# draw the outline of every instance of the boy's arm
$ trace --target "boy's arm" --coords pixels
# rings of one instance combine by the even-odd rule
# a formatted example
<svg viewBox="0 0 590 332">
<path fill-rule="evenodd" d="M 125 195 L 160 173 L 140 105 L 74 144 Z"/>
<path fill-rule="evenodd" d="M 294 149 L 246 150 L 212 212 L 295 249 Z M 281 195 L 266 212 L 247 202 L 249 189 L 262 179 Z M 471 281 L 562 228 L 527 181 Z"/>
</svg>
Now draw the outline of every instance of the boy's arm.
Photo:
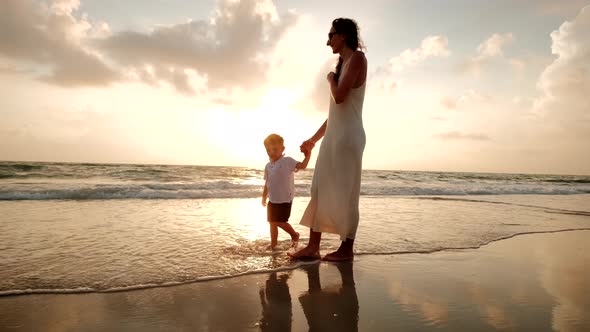
<svg viewBox="0 0 590 332">
<path fill-rule="evenodd" d="M 310 159 L 311 153 L 311 151 L 307 150 L 309 151 L 304 152 L 305 157 L 303 161 L 298 163 L 297 163 L 295 168 L 298 170 L 302 170 L 306 169 Z"/>
<path fill-rule="evenodd" d="M 262 196 L 262 206 L 266 207 L 267 203 L 268 188 L 267 187 L 267 179 L 265 182 L 263 191 Z"/>
</svg>

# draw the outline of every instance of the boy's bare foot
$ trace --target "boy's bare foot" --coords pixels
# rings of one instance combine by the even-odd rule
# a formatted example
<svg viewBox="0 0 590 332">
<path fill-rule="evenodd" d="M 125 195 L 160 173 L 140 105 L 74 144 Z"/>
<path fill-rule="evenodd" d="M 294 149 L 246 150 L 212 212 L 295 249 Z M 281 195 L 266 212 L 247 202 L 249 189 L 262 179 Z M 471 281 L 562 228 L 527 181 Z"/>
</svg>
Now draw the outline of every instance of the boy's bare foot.
<svg viewBox="0 0 590 332">
<path fill-rule="evenodd" d="M 300 235 L 297 231 L 295 234 L 296 235 L 292 237 L 292 240 L 291 247 L 295 248 L 296 247 L 300 237 Z"/>
<path fill-rule="evenodd" d="M 329 254 L 328 254 L 322 258 L 323 261 L 336 262 L 348 262 L 353 260 L 354 256 L 353 252 L 349 251 L 342 250 L 338 250 Z"/>
<path fill-rule="evenodd" d="M 321 257 L 319 253 L 319 248 L 314 247 L 310 247 L 309 245 L 295 252 L 288 252 L 287 255 L 291 257 L 293 259 L 320 259 Z"/>
</svg>

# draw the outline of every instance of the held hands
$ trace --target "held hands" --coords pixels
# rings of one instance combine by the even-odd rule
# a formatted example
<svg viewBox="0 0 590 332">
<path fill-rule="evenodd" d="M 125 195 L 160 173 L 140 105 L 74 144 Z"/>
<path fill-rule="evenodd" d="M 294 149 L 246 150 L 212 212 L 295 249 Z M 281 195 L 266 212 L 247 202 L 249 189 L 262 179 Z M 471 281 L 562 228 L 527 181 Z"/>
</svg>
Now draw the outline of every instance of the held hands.
<svg viewBox="0 0 590 332">
<path fill-rule="evenodd" d="M 308 139 L 301 144 L 300 147 L 301 152 L 306 156 L 307 156 L 312 153 L 311 152 L 315 145 L 315 143 L 310 139 Z"/>
</svg>

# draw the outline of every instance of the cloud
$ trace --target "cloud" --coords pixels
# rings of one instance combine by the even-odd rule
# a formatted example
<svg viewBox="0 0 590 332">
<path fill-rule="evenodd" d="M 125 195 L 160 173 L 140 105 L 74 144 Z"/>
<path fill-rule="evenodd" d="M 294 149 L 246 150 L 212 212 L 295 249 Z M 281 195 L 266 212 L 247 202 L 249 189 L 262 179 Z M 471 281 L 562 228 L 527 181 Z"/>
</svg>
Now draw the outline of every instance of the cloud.
<svg viewBox="0 0 590 332">
<path fill-rule="evenodd" d="M 448 109 L 454 110 L 460 108 L 460 105 L 470 102 L 484 103 L 488 103 L 493 102 L 494 99 L 493 96 L 470 89 L 464 94 L 458 97 L 445 96 L 441 97 L 440 102 L 441 105 Z"/>
<path fill-rule="evenodd" d="M 446 121 L 447 119 L 442 117 L 434 116 L 436 117 L 431 117 L 430 119 L 438 121 Z"/>
<path fill-rule="evenodd" d="M 14 75 L 29 74 L 31 73 L 31 71 L 20 67 L 13 64 L 9 64 L 3 63 L 0 62 L 0 75 L 10 76 Z"/>
<path fill-rule="evenodd" d="M 485 141 L 490 140 L 490 139 L 487 135 L 483 134 L 470 134 L 464 133 L 457 131 L 451 131 L 449 132 L 442 133 L 434 135 L 433 136 L 433 137 L 444 140 L 464 140 Z"/>
<path fill-rule="evenodd" d="M 502 56 L 503 52 L 502 47 L 506 44 L 512 42 L 514 39 L 512 33 L 507 33 L 502 35 L 495 33 L 490 37 L 483 43 L 479 45 L 477 49 L 478 53 L 477 58 L 485 58 L 497 56 Z"/>
<path fill-rule="evenodd" d="M 570 0 L 566 1 L 552 0 L 535 0 L 534 2 L 537 7 L 537 11 L 544 15 L 565 16 L 575 15 L 583 7 L 588 4 L 588 0 Z"/>
<path fill-rule="evenodd" d="M 272 1 L 257 1 L 253 0 L 239 1 L 224 0 L 219 2 L 214 14 L 209 20 L 201 20 L 166 26 L 160 26 L 148 33 L 128 31 L 121 32 L 96 42 L 98 48 L 118 65 L 148 82 L 166 81 L 181 91 L 190 91 L 187 82 L 189 78 L 185 70 L 192 70 L 199 76 L 204 77 L 209 88 L 220 88 L 238 86 L 246 88 L 264 81 L 268 65 L 267 54 L 271 51 L 287 28 L 291 27 L 297 20 L 297 15 L 293 13 L 278 15 Z"/>
<path fill-rule="evenodd" d="M 2 0 L 0 4 L 0 56 L 22 65 L 27 65 L 37 78 L 63 86 L 106 85 L 118 79 L 119 75 L 116 71 L 102 61 L 100 55 L 87 48 L 84 41 L 96 31 L 104 29 L 104 23 L 100 21 L 96 27 L 84 16 L 80 18 L 75 17 L 74 13 L 80 2 L 76 0 L 54 0 L 49 6 L 29 0 Z"/>
<path fill-rule="evenodd" d="M 477 54 L 468 60 L 461 67 L 462 71 L 471 73 L 478 75 L 481 71 L 483 67 L 490 63 L 493 58 L 503 58 L 504 54 L 503 49 L 506 45 L 514 41 L 514 37 L 512 33 L 501 34 L 495 33 L 477 47 Z M 517 67 L 522 64 L 515 60 L 510 62 L 512 66 Z"/>
<path fill-rule="evenodd" d="M 572 21 L 563 23 L 558 30 L 551 32 L 552 44 L 552 53 L 557 55 L 557 59 L 546 68 L 541 75 L 537 85 L 542 94 L 534 101 L 533 109 L 541 118 L 550 124 L 557 133 L 588 142 L 590 138 L 590 87 L 590 6 L 586 6 Z M 579 144 L 580 148 L 586 145 L 588 144 Z M 583 154 L 587 154 L 586 151 L 579 150 Z"/>
<path fill-rule="evenodd" d="M 383 77 L 371 78 L 368 83 L 368 89 L 374 93 L 378 95 L 382 95 L 389 96 L 393 94 L 402 84 L 402 82 L 390 76 Z"/>
<path fill-rule="evenodd" d="M 248 88 L 264 80 L 268 65 L 268 55 L 287 28 L 291 27 L 299 18 L 293 11 L 280 16 L 271 0 L 221 0 L 209 19 L 156 27 L 149 33 L 130 31 L 111 33 L 108 23 L 90 20 L 87 14 L 78 13 L 80 0 L 55 0 L 48 2 L 38 2 L 30 0 L 2 0 L 0 4 L 0 58 L 9 59 L 12 65 L 24 65 L 33 72 L 36 78 L 55 85 L 71 87 L 86 86 L 103 86 L 119 81 L 140 81 L 155 86 L 164 81 L 183 94 L 194 94 L 206 88 L 219 89 L 237 86 Z"/>
<path fill-rule="evenodd" d="M 67 110 L 51 107 L 41 111 L 33 110 L 6 111 L 3 115 L 3 119 L 0 123 L 0 154 L 14 160 L 78 161 L 82 160 L 106 162 L 115 160 L 130 162 L 137 162 L 144 161 L 135 156 L 146 155 L 147 151 L 139 144 L 129 137 L 127 121 L 123 121 L 115 115 L 96 111 L 90 107 L 74 110 Z"/>
<path fill-rule="evenodd" d="M 331 96 L 328 81 L 327 83 L 326 77 L 328 73 L 335 70 L 335 65 L 338 60 L 332 59 L 328 60 L 320 67 L 314 80 L 314 84 L 315 88 L 310 92 L 310 96 L 313 102 L 315 109 L 319 111 L 324 111 L 328 110 L 330 100 Z"/>
<path fill-rule="evenodd" d="M 368 76 L 368 83 L 369 89 L 378 95 L 389 96 L 397 90 L 404 84 L 399 78 L 395 77 L 395 73 L 402 71 L 409 67 L 417 65 L 422 62 L 426 61 L 428 58 L 435 57 L 449 56 L 451 53 L 448 47 L 448 39 L 444 36 L 435 35 L 437 36 L 429 36 L 423 39 L 419 48 L 413 49 L 407 49 L 397 56 L 390 59 L 386 65 L 377 66 L 377 69 Z"/>
<path fill-rule="evenodd" d="M 446 96 L 443 96 L 441 99 L 440 103 L 446 108 L 449 109 L 456 109 L 457 107 L 457 99 L 455 98 L 450 97 Z"/>
<path fill-rule="evenodd" d="M 517 59 L 510 59 L 509 62 L 515 71 L 521 74 L 522 74 L 526 66 L 525 61 Z"/>
<path fill-rule="evenodd" d="M 407 49 L 398 55 L 390 59 L 386 65 L 377 66 L 376 70 L 368 75 L 368 86 L 371 91 L 378 95 L 385 96 L 390 96 L 404 84 L 399 78 L 395 77 L 395 73 L 402 71 L 409 67 L 417 65 L 431 57 L 449 56 L 451 53 L 448 47 L 448 39 L 444 36 L 435 35 L 437 36 L 429 36 L 423 39 L 419 48 L 413 49 Z"/>
<path fill-rule="evenodd" d="M 232 106 L 234 104 L 232 101 L 232 100 L 219 97 L 215 98 L 214 98 L 210 101 L 213 103 L 220 105 L 228 106 Z"/>
<path fill-rule="evenodd" d="M 561 173 L 578 174 L 590 174 L 590 154 L 587 153 L 590 140 L 590 101 L 588 97 L 590 93 L 590 5 L 581 10 L 577 16 L 570 21 L 566 21 L 556 30 L 551 33 L 552 45 L 552 53 L 557 57 L 542 72 L 537 82 L 539 94 L 532 102 L 531 111 L 527 114 L 528 118 L 521 131 L 527 133 L 527 147 L 535 147 L 542 146 L 543 152 L 534 156 L 534 160 L 548 169 L 559 169 Z"/>
<path fill-rule="evenodd" d="M 427 58 L 432 57 L 447 56 L 451 53 L 448 48 L 448 39 L 443 36 L 428 36 L 421 42 L 421 47 L 413 50 L 407 49 L 397 56 L 389 60 L 389 69 L 394 72 L 400 71 L 409 66 L 415 65 L 426 60 Z"/>
</svg>

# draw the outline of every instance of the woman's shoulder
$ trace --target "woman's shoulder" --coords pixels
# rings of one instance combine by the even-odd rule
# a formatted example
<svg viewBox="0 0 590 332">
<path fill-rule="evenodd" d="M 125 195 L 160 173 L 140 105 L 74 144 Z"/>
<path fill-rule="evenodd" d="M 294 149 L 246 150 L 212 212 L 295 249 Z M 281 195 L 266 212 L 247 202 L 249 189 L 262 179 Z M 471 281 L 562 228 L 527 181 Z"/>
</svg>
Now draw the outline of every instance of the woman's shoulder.
<svg viewBox="0 0 590 332">
<path fill-rule="evenodd" d="M 366 60 L 366 58 L 365 53 L 361 50 L 356 50 L 352 55 L 352 56 Z"/>
<path fill-rule="evenodd" d="M 351 62 L 356 64 L 354 65 L 363 67 L 366 66 L 367 62 L 367 60 L 363 51 L 357 50 L 356 52 L 355 50 L 351 57 Z"/>
</svg>

